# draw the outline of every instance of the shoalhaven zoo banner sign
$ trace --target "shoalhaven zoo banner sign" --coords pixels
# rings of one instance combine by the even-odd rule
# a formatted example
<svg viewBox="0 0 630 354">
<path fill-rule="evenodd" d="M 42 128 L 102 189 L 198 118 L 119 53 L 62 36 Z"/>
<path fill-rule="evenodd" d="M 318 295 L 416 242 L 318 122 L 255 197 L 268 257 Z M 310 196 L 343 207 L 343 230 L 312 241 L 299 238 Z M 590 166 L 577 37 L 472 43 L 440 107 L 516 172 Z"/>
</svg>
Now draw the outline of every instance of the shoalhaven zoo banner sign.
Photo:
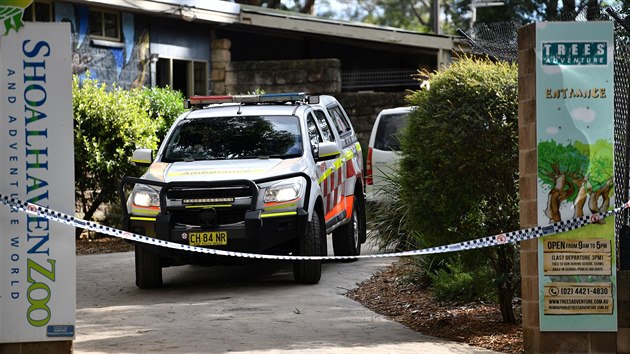
<svg viewBox="0 0 630 354">
<path fill-rule="evenodd" d="M 613 79 L 614 55 L 613 22 L 589 22 L 555 23 L 537 23 L 536 32 L 536 97 L 538 164 L 538 224 L 543 225 L 607 211 L 614 208 L 613 167 L 614 86 Z M 545 331 L 617 331 L 615 230 L 614 215 L 572 231 L 542 238 L 538 241 L 539 299 L 540 330 Z"/>
<path fill-rule="evenodd" d="M 70 31 L 68 23 L 21 23 L 20 7 L 8 9 L 7 1 L 0 4 L 0 15 L 6 15 L 9 10 L 13 11 L 3 18 L 4 28 L 0 28 L 0 193 L 74 215 L 74 169 Z M 0 343 L 30 342 L 73 339 L 75 335 L 76 287 L 74 228 L 0 205 Z"/>
</svg>

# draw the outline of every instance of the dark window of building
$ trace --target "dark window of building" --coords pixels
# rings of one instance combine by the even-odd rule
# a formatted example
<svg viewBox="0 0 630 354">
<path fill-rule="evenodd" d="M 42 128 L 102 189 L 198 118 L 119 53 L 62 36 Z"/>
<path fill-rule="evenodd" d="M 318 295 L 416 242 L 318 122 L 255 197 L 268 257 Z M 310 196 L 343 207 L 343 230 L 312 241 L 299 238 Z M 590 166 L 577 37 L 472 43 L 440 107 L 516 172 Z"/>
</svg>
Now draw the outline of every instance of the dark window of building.
<svg viewBox="0 0 630 354">
<path fill-rule="evenodd" d="M 90 36 L 103 39 L 119 41 L 120 39 L 120 17 L 118 12 L 90 9 L 89 16 L 89 32 Z"/>
<path fill-rule="evenodd" d="M 171 79 L 172 81 L 171 72 L 171 64 L 172 60 L 168 58 L 159 58 L 157 62 L 156 83 L 158 87 L 164 87 L 168 86 L 172 88 Z"/>
<path fill-rule="evenodd" d="M 187 96 L 192 96 L 188 89 L 188 68 L 187 61 L 183 60 L 172 60 L 172 75 L 171 87 L 176 90 L 179 90 Z"/>
<path fill-rule="evenodd" d="M 51 3 L 47 2 L 43 2 L 35 1 L 29 6 L 25 9 L 23 17 L 23 21 L 36 22 L 52 22 L 52 7 Z"/>
<path fill-rule="evenodd" d="M 158 60 L 156 70 L 156 82 L 157 86 L 165 87 L 167 86 L 175 90 L 181 91 L 185 96 L 189 97 L 195 95 L 208 95 L 207 84 L 208 80 L 207 67 L 207 62 L 201 61 L 180 60 L 160 57 Z"/>
<path fill-rule="evenodd" d="M 193 78 L 194 82 L 194 86 L 193 93 L 196 95 L 208 95 L 207 84 L 208 80 L 207 69 L 207 65 L 205 62 L 201 62 L 195 61 L 193 63 L 194 69 Z"/>
</svg>

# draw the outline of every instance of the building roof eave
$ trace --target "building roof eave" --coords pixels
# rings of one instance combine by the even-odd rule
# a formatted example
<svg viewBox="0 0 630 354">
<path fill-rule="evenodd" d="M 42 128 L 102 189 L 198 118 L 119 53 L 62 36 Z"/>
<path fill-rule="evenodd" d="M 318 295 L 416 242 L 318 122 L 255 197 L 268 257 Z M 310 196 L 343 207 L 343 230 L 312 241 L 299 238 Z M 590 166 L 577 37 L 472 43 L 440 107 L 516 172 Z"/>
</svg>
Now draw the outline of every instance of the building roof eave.
<svg viewBox="0 0 630 354">
<path fill-rule="evenodd" d="M 423 48 L 439 49 L 451 51 L 455 49 L 454 37 L 442 35 L 427 34 L 396 28 L 379 26 L 362 23 L 327 19 L 309 15 L 285 11 L 273 10 L 247 5 L 241 5 L 240 24 L 269 28 L 342 37 L 352 39 L 381 42 Z"/>
<path fill-rule="evenodd" d="M 80 3 L 98 5 L 105 7 L 116 7 L 120 9 L 148 14 L 177 16 L 186 19 L 181 11 L 185 11 L 188 16 L 194 16 L 193 20 L 200 20 L 226 24 L 239 22 L 240 16 L 240 5 L 224 1 L 212 0 L 197 1 L 193 0 L 135 0 L 131 1 L 127 0 L 71 0 L 69 1 Z"/>
</svg>

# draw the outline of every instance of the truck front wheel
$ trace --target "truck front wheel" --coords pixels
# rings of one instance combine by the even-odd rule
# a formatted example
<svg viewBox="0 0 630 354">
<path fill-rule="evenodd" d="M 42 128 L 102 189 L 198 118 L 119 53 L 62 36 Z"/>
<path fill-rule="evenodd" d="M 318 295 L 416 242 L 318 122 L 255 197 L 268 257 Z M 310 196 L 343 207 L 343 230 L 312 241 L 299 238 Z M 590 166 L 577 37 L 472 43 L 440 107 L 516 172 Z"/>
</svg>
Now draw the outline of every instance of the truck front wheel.
<svg viewBox="0 0 630 354">
<path fill-rule="evenodd" d="M 159 255 L 148 250 L 146 246 L 139 243 L 135 243 L 135 264 L 136 284 L 140 289 L 160 288 L 163 284 L 162 273 L 162 269 Z"/>
<path fill-rule="evenodd" d="M 298 247 L 297 254 L 303 256 L 318 256 L 322 254 L 322 230 L 320 217 L 316 210 L 313 210 L 312 220 L 308 223 L 306 233 L 298 242 Z M 293 261 L 293 268 L 294 278 L 296 282 L 304 284 L 316 284 L 321 280 L 322 262 L 318 260 L 319 261 Z"/>
</svg>

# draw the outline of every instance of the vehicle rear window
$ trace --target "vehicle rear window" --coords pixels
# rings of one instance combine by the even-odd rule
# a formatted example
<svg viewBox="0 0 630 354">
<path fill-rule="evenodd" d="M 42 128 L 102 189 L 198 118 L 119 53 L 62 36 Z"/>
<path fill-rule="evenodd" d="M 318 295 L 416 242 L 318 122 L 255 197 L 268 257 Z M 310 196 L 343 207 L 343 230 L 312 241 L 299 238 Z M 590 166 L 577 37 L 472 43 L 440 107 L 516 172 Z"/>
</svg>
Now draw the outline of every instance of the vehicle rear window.
<svg viewBox="0 0 630 354">
<path fill-rule="evenodd" d="M 183 120 L 175 129 L 168 141 L 164 151 L 163 162 L 169 162 L 204 160 L 242 159 L 257 158 L 285 158 L 301 156 L 303 152 L 302 138 L 298 118 L 294 116 L 238 116 L 234 117 L 201 118 L 189 120 Z"/>
<path fill-rule="evenodd" d="M 374 148 L 381 150 L 385 150 L 400 151 L 400 146 L 399 135 L 406 125 L 407 119 L 407 113 L 401 113 L 397 114 L 390 114 L 381 116 L 377 130 L 375 139 Z"/>
</svg>

